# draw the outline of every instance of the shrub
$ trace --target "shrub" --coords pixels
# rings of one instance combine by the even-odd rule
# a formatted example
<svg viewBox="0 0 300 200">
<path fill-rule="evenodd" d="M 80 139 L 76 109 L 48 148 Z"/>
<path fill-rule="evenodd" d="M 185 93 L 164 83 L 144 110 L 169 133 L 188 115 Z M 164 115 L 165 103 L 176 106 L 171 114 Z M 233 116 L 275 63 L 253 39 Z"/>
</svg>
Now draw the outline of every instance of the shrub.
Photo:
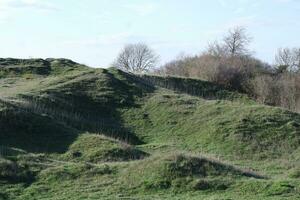
<svg viewBox="0 0 300 200">
<path fill-rule="evenodd" d="M 288 72 L 284 73 L 278 74 L 270 74 L 260 75 L 256 77 L 251 81 L 253 94 L 258 101 L 265 104 L 282 107 L 292 111 L 299 112 L 300 110 L 300 75 Z"/>
<path fill-rule="evenodd" d="M 34 174 L 31 170 L 30 172 L 29 166 L 25 164 L 21 165 L 18 163 L 17 162 L 4 159 L 1 159 L 0 162 L 0 180 L 3 180 L 11 182 L 31 182 L 34 178 Z"/>
</svg>

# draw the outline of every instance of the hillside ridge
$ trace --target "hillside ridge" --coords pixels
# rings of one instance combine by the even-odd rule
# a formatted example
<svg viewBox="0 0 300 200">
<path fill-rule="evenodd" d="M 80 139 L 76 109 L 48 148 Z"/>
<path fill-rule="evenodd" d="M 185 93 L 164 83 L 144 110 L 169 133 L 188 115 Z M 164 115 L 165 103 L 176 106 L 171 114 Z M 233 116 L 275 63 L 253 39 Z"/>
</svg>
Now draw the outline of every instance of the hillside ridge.
<svg viewBox="0 0 300 200">
<path fill-rule="evenodd" d="M 300 151 L 300 115 L 280 108 L 258 104 L 243 94 L 228 90 L 215 84 L 195 79 L 130 74 L 114 68 L 102 69 L 95 69 L 64 59 L 28 60 L 0 59 L 0 199 L 55 199 L 59 198 L 78 199 L 117 199 L 121 197 L 141 199 L 184 199 L 225 199 L 235 199 L 239 198 L 250 199 L 297 199 L 300 191 L 299 173 Z M 48 70 L 35 70 L 36 67 Z"/>
</svg>

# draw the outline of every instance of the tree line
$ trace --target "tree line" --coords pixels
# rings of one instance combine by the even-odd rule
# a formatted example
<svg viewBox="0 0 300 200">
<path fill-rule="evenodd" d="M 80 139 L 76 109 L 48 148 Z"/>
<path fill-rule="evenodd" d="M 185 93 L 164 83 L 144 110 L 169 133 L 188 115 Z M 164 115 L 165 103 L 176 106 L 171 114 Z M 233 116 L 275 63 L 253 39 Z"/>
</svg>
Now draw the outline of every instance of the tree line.
<svg viewBox="0 0 300 200">
<path fill-rule="evenodd" d="M 119 55 L 114 64 L 114 66 L 128 72 L 139 73 L 143 73 L 152 72 L 150 73 L 166 76 L 178 76 L 202 79 L 222 85 L 226 88 L 236 90 L 243 93 L 246 93 L 261 103 L 269 105 L 278 106 L 294 111 L 300 112 L 300 48 L 279 48 L 274 59 L 276 63 L 272 65 L 262 61 L 255 57 L 249 47 L 253 39 L 247 32 L 246 27 L 236 27 L 229 30 L 225 36 L 219 41 L 215 41 L 208 44 L 205 50 L 198 55 L 194 56 L 181 56 L 155 69 L 158 62 L 159 56 L 149 47 L 144 43 L 126 45 Z"/>
</svg>

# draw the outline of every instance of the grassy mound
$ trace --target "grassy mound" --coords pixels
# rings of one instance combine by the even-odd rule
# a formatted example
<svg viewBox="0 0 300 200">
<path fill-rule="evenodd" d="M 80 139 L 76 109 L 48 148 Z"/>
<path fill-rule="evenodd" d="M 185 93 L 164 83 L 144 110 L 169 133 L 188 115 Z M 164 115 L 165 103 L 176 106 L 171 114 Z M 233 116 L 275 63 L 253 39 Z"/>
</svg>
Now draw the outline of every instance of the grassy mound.
<svg viewBox="0 0 300 200">
<path fill-rule="evenodd" d="M 21 76 L 25 76 L 27 75 L 29 77 L 33 75 L 47 75 L 51 72 L 51 68 L 48 62 L 42 59 L 28 59 L 30 60 L 15 59 L 9 58 L 11 59 L 0 59 L 0 78 L 8 77 Z"/>
<path fill-rule="evenodd" d="M 115 188 L 114 183 L 117 179 L 118 168 L 113 166 L 107 165 L 106 164 L 102 165 L 80 164 L 81 163 L 73 164 L 65 164 L 57 163 L 56 162 L 57 166 L 53 166 L 41 171 L 36 177 L 36 181 L 28 187 L 24 187 L 19 189 L 19 194 L 15 194 L 9 193 L 11 199 L 59 199 L 63 198 L 72 199 L 113 199 L 113 192 L 116 192 Z M 111 185 L 111 187 L 107 186 Z"/>
<path fill-rule="evenodd" d="M 160 144 L 162 146 L 166 144 L 173 148 L 190 151 L 203 151 L 215 154 L 238 158 L 256 159 L 275 158 L 289 156 L 298 149 L 300 142 L 300 115 L 277 108 L 254 104 L 246 104 L 238 102 L 226 101 L 209 101 L 185 95 L 170 93 L 166 91 L 159 91 L 146 101 L 141 108 L 126 111 L 123 116 L 128 124 L 129 127 L 133 127 L 136 133 L 148 143 Z"/>
<path fill-rule="evenodd" d="M 102 162 L 121 161 L 127 161 L 132 160 L 141 159 L 147 156 L 148 154 L 133 147 L 125 143 L 122 143 L 118 141 L 104 136 L 86 133 L 87 134 L 80 135 L 74 143 L 70 146 L 68 151 L 60 157 L 64 160 L 73 161 L 82 161 L 96 163 Z"/>
<path fill-rule="evenodd" d="M 69 72 L 70 71 L 86 68 L 86 66 L 82 65 L 79 64 L 67 59 L 45 59 L 47 60 L 39 59 L 15 59 L 11 58 L 3 59 L 0 58 L 0 78 L 14 77 L 18 76 L 19 77 L 25 77 L 29 79 L 33 78 L 36 75 L 42 76 L 55 75 Z"/>
<path fill-rule="evenodd" d="M 59 152 L 64 152 L 75 138 L 77 137 L 77 131 L 71 128 L 66 127 L 65 125 L 54 120 L 45 115 L 39 115 L 32 113 L 26 111 L 18 107 L 12 106 L 13 105 L 7 106 L 6 107 L 2 107 L 0 111 L 0 146 L 13 147 L 24 150 L 28 152 L 44 153 Z"/>
<path fill-rule="evenodd" d="M 252 100 L 245 95 L 227 89 L 220 85 L 211 82 L 205 81 L 198 79 L 187 78 L 181 77 L 175 77 L 169 76 L 165 77 L 161 76 L 141 75 L 140 78 L 136 78 L 136 80 L 168 89 L 178 92 L 200 97 L 211 100 L 213 99 L 237 101 L 241 102 L 254 103 Z"/>
<path fill-rule="evenodd" d="M 127 184 L 134 188 L 137 187 L 142 187 L 147 190 L 168 189 L 172 188 L 178 190 L 204 190 L 227 189 L 232 184 L 233 178 L 251 177 L 254 178 L 263 178 L 263 177 L 254 173 L 241 170 L 230 165 L 224 164 L 220 162 L 202 157 L 198 157 L 181 154 L 173 154 L 175 155 L 159 156 L 150 158 L 134 164 L 125 171 L 126 175 L 126 180 L 124 184 Z"/>
<path fill-rule="evenodd" d="M 18 93 L 13 96 L 20 101 L 18 106 L 31 113 L 38 115 L 46 115 L 55 120 L 60 121 L 71 127 L 81 131 L 100 132 L 108 136 L 120 139 L 133 144 L 139 144 L 143 142 L 137 137 L 130 130 L 123 127 L 119 112 L 119 109 L 135 107 L 136 100 L 152 92 L 153 88 L 133 82 L 122 75 L 120 71 L 116 70 L 89 70 L 83 71 L 71 72 L 64 76 L 49 77 L 44 79 L 35 79 L 26 82 L 32 82 L 32 88 L 28 87 L 26 92 L 15 89 Z M 4 95 L 9 94 L 12 96 L 8 90 Z M 20 88 L 17 84 L 16 88 Z"/>
<path fill-rule="evenodd" d="M 214 84 L 195 79 L 188 79 L 176 77 L 137 76 L 114 69 L 93 69 L 66 59 L 32 59 L 28 60 L 8 59 L 0 59 L 0 157 L 0 199 L 118 199 L 122 198 L 155 199 L 297 199 L 300 187 L 299 179 L 300 143 L 300 115 L 282 109 L 257 104 L 244 95 L 226 89 Z M 203 157 L 190 156 L 194 154 L 214 155 L 235 164 L 234 166 Z M 250 171 L 256 171 L 260 174 L 267 174 L 268 180 L 264 178 Z M 254 170 L 247 171 L 241 170 L 245 165 Z M 191 152 L 191 155 L 173 153 L 175 152 Z"/>
</svg>

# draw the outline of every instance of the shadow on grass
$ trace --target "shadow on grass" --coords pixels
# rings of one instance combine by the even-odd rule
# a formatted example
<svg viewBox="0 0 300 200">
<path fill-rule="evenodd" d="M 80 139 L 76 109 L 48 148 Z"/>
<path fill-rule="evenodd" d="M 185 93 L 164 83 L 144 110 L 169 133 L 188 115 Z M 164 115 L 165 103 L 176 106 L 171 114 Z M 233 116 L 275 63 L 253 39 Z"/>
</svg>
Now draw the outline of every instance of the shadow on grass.
<svg viewBox="0 0 300 200">
<path fill-rule="evenodd" d="M 6 108 L 0 112 L 0 145 L 23 149 L 29 152 L 42 153 L 64 153 L 68 148 L 76 139 L 79 133 L 86 132 L 99 133 L 135 145 L 144 143 L 133 132 L 123 126 L 120 113 L 120 109 L 128 109 L 132 107 L 137 107 L 136 100 L 154 91 L 154 88 L 135 81 L 127 74 L 118 70 L 109 69 L 111 70 L 104 70 L 100 73 L 85 77 L 77 81 L 72 81 L 62 86 L 51 88 L 44 90 L 38 94 L 24 95 L 20 96 L 23 101 L 21 105 L 10 105 L 6 104 Z"/>
</svg>

